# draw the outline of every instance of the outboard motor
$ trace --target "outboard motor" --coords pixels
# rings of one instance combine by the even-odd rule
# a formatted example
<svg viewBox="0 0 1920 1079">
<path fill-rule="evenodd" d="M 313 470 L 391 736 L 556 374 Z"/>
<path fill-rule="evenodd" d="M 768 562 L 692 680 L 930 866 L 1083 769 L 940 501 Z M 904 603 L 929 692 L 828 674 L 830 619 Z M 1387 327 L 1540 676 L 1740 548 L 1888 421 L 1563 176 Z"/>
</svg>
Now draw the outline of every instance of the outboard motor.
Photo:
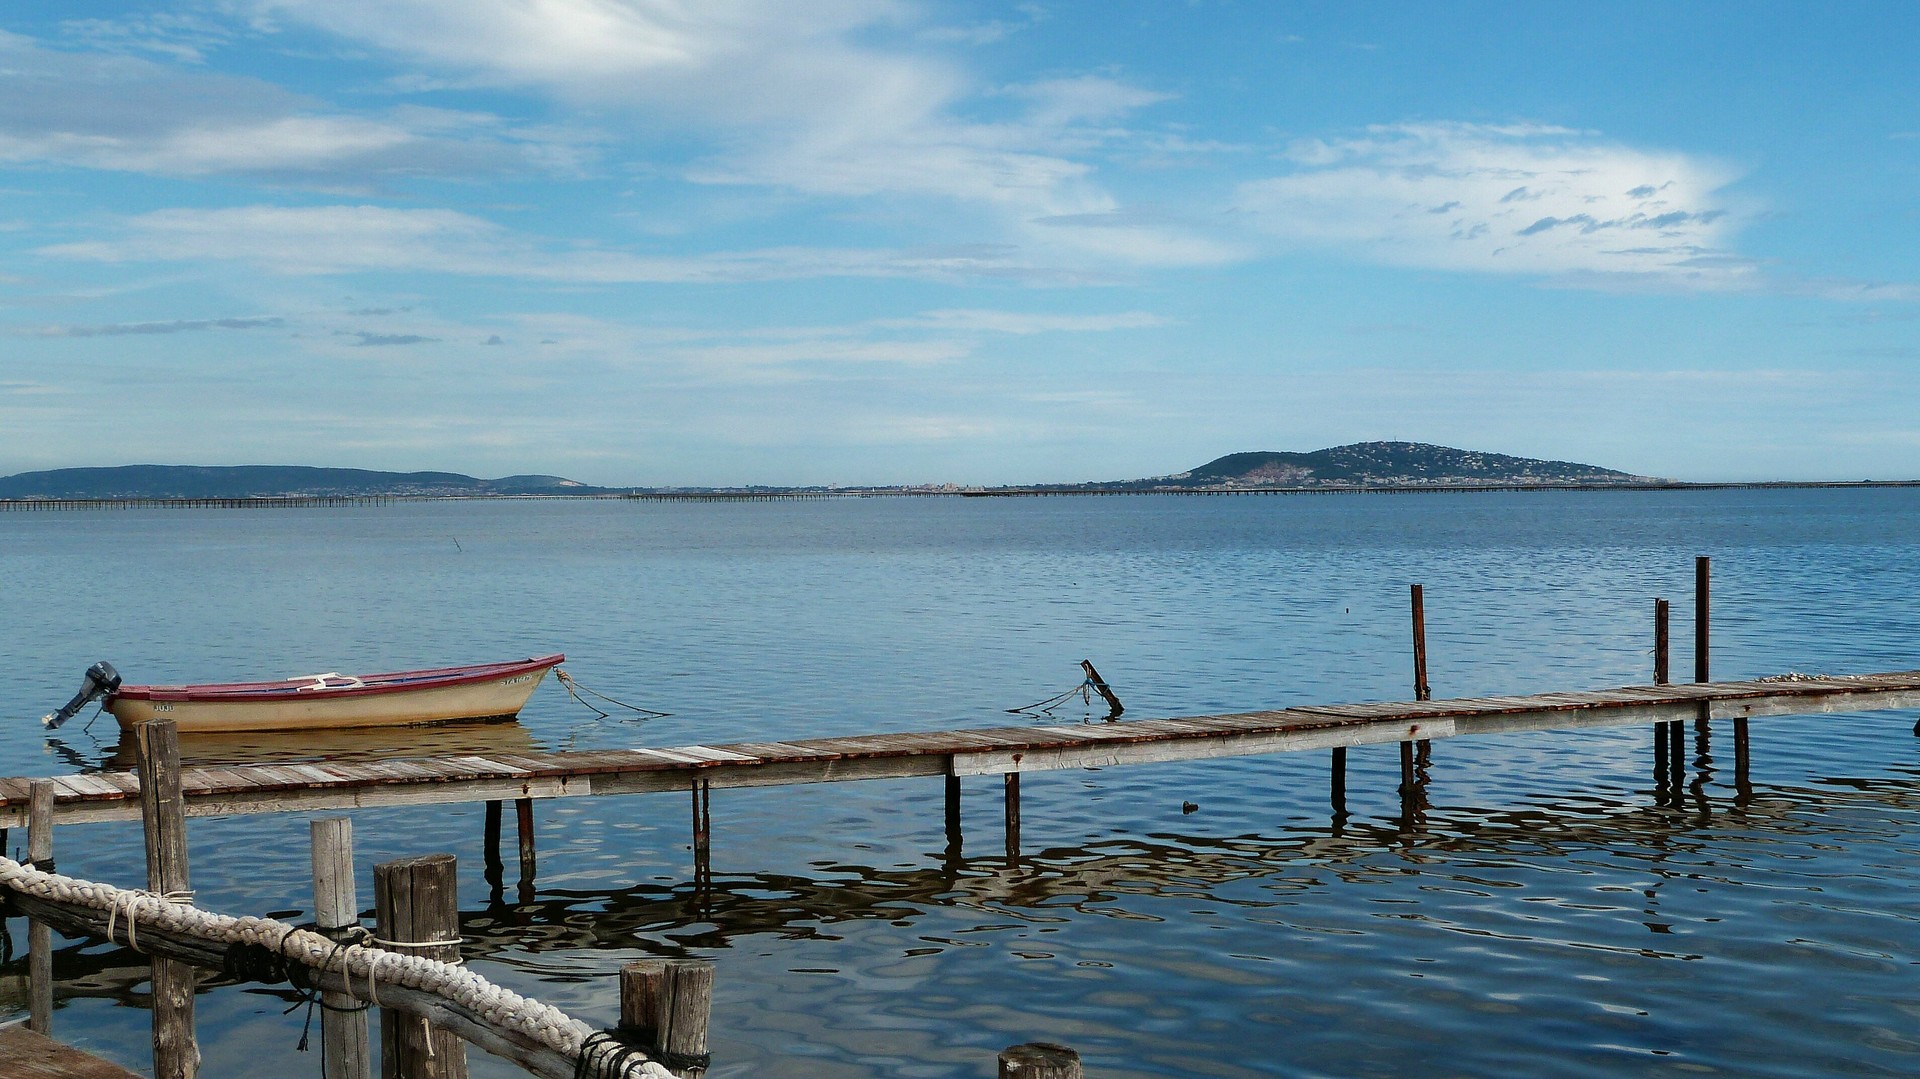
<svg viewBox="0 0 1920 1079">
<path fill-rule="evenodd" d="M 112 665 L 105 661 L 99 661 L 86 670 L 80 691 L 65 705 L 56 712 L 43 717 L 42 724 L 49 729 L 57 729 L 90 703 L 115 692 L 122 685 L 122 679 Z"/>
</svg>

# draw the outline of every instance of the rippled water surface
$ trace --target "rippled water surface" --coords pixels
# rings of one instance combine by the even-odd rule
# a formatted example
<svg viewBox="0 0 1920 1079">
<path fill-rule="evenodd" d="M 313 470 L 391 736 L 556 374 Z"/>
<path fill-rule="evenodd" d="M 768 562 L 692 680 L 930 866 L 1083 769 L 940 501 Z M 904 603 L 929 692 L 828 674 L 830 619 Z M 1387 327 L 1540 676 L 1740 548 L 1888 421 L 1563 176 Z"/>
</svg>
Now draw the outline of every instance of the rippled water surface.
<svg viewBox="0 0 1920 1079">
<path fill-rule="evenodd" d="M 1004 849 L 998 779 L 966 780 L 961 847 L 948 845 L 938 780 L 715 791 L 711 889 L 695 889 L 685 794 L 539 802 L 540 875 L 530 894 L 492 893 L 480 872 L 480 805 L 354 813 L 364 900 L 373 862 L 443 849 L 459 854 L 470 961 L 486 975 L 605 1026 L 617 1013 L 613 971 L 643 954 L 703 955 L 720 965 L 712 1034 L 716 1076 L 987 1076 L 998 1048 L 1036 1038 L 1076 1046 L 1097 1076 L 1910 1075 L 1920 1071 L 1920 748 L 1910 713 L 1755 720 L 1749 784 L 1736 787 L 1726 731 L 1700 746 L 1679 802 L 1655 797 L 1649 730 L 1629 729 L 1435 742 L 1424 819 L 1402 820 L 1394 746 L 1351 751 L 1348 818 L 1330 814 L 1325 752 L 1026 776 L 1020 858 Z M 1893 489 L 1202 498 L 858 499 L 797 503 L 450 502 L 319 510 L 0 513 L 0 773 L 46 774 L 114 765 L 112 717 L 48 741 L 33 719 L 67 699 L 87 663 L 106 657 L 132 682 L 180 683 L 474 662 L 564 650 L 579 682 L 669 718 L 595 717 L 548 682 L 516 725 L 345 739 L 293 751 L 365 756 L 494 746 L 589 749 L 1022 723 L 1003 711 L 1068 689 L 1090 657 L 1139 718 L 1410 696 L 1407 585 L 1423 583 L 1435 696 L 1595 688 L 1649 680 L 1652 598 L 1673 599 L 1676 642 L 1690 642 L 1693 556 L 1713 556 L 1716 677 L 1920 667 L 1920 491 Z M 310 895 L 305 817 L 195 819 L 189 841 L 198 903 L 211 909 L 305 918 Z M 144 969 L 122 949 L 64 944 L 58 1034 L 131 1066 L 147 1067 Z M 219 985 L 198 1003 L 207 1076 L 318 1074 L 280 991 Z M 142 875 L 137 824 L 61 828 L 61 871 L 135 885 Z M 0 969 L 0 1022 L 24 1013 L 24 959 Z M 284 747 L 231 741 L 186 747 L 208 759 L 239 759 Z M 475 1050 L 476 1075 L 518 1074 Z M 1099 719 L 1076 699 L 1055 720 Z"/>
</svg>

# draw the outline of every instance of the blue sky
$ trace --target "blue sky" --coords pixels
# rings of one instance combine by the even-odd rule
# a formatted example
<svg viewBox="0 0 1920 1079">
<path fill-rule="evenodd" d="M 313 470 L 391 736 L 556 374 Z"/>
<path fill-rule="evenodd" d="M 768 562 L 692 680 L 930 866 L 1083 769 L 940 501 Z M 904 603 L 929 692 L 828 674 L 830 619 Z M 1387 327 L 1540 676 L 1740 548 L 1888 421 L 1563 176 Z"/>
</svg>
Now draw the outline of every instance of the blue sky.
<svg viewBox="0 0 1920 1079">
<path fill-rule="evenodd" d="M 1920 478 L 1920 15 L 1909 3 L 916 3 L 897 0 L 230 0 L 162 4 L 67 2 L 0 11 L 0 475 L 69 465 L 299 463 L 495 475 L 534 471 L 617 485 L 1059 481 L 1164 475 L 1229 452 L 1401 439 L 1592 463 L 1681 479 Z"/>
</svg>

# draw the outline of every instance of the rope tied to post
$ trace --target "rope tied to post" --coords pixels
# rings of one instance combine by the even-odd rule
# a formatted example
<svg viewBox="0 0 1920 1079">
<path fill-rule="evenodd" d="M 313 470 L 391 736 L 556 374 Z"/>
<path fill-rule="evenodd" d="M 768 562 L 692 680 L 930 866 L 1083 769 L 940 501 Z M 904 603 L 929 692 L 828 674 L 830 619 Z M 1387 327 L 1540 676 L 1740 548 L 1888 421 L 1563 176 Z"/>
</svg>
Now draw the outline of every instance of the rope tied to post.
<svg viewBox="0 0 1920 1079">
<path fill-rule="evenodd" d="M 291 983 L 296 976 L 311 983 L 311 972 L 333 974 L 350 987 L 355 979 L 366 980 L 368 1001 L 379 1006 L 378 987 L 383 983 L 429 994 L 459 1007 L 490 1027 L 518 1035 L 577 1061 L 595 1030 L 560 1010 L 498 986 L 464 966 L 373 946 L 370 935 L 340 939 L 270 918 L 222 915 L 192 906 L 190 893 L 160 895 L 46 872 L 0 856 L 0 889 L 59 905 L 105 914 L 110 937 L 124 918 L 128 927 L 127 945 L 138 950 L 136 927 L 227 947 L 246 946 L 231 960 L 239 967 L 270 972 L 274 962 L 282 965 Z M 612 1079 L 672 1079 L 672 1074 L 657 1062 L 635 1051 L 598 1073 Z"/>
</svg>

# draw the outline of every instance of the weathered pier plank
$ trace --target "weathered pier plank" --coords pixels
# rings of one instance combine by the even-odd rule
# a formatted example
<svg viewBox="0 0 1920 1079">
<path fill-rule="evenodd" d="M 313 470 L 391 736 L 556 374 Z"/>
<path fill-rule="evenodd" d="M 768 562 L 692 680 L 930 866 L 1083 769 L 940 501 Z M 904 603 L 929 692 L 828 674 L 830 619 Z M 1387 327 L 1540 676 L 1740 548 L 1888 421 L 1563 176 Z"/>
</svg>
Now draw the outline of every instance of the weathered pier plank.
<svg viewBox="0 0 1920 1079">
<path fill-rule="evenodd" d="M 1603 690 L 1441 700 L 1309 705 L 1241 713 L 1076 725 L 990 728 L 602 751 L 509 754 L 309 765 L 243 765 L 184 769 L 180 779 L 188 816 L 200 816 L 679 791 L 698 783 L 721 788 L 918 777 L 981 775 L 1216 758 L 1492 734 L 1920 707 L 1920 670 L 1863 675 L 1620 687 Z M 138 818 L 138 780 L 121 772 L 56 777 L 55 819 L 65 823 Z M 0 779 L 0 828 L 25 824 L 30 790 L 25 779 Z"/>
</svg>

